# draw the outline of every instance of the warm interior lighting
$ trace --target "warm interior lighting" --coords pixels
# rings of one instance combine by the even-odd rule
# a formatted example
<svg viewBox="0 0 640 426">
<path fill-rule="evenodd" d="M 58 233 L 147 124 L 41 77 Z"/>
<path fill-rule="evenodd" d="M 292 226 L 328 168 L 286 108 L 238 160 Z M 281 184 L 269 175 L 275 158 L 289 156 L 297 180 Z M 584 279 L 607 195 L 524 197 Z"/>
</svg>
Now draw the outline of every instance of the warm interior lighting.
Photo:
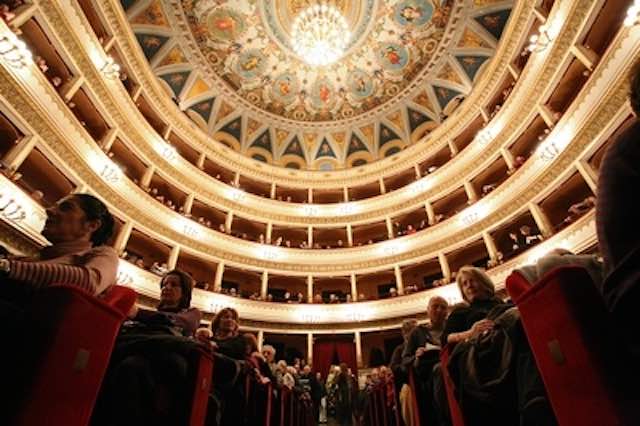
<svg viewBox="0 0 640 426">
<path fill-rule="evenodd" d="M 551 37 L 548 31 L 544 26 L 540 26 L 538 30 L 538 34 L 535 34 L 530 37 L 530 42 L 527 48 L 530 52 L 539 52 L 544 50 L 550 45 L 551 41 Z"/>
<path fill-rule="evenodd" d="M 306 9 L 294 19 L 292 30 L 292 45 L 297 54 L 301 56 L 306 63 L 313 66 L 323 66 L 335 62 L 343 56 L 351 36 L 346 19 L 342 15 L 334 6 L 325 4 L 317 4 Z"/>
<path fill-rule="evenodd" d="M 4 61 L 14 67 L 20 68 L 25 66 L 32 60 L 32 55 L 24 42 L 16 37 L 13 33 L 0 36 L 0 55 Z"/>
<path fill-rule="evenodd" d="M 104 64 L 101 69 L 101 71 L 107 78 L 115 80 L 120 78 L 120 72 L 121 68 L 119 64 L 116 63 L 112 56 L 108 56 Z"/>
<path fill-rule="evenodd" d="M 634 0 L 633 5 L 629 7 L 627 11 L 627 15 L 624 21 L 624 26 L 630 27 L 639 23 L 640 21 L 640 0 Z"/>
</svg>

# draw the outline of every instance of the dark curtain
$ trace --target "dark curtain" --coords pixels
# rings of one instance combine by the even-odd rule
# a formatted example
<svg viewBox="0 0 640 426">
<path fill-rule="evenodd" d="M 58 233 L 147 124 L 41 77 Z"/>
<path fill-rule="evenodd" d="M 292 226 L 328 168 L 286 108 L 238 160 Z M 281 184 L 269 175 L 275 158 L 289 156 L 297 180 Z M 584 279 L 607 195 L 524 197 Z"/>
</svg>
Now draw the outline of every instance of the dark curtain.
<svg viewBox="0 0 640 426">
<path fill-rule="evenodd" d="M 314 370 L 321 373 L 322 377 L 326 378 L 328 374 L 336 352 L 336 343 L 332 340 L 315 340 L 313 347 L 313 360 Z"/>
<path fill-rule="evenodd" d="M 356 352 L 355 343 L 351 340 L 339 340 L 335 342 L 336 351 L 339 359 L 341 363 L 343 362 L 347 364 L 349 368 L 351 368 L 352 373 L 357 377 L 357 369 Z"/>
</svg>

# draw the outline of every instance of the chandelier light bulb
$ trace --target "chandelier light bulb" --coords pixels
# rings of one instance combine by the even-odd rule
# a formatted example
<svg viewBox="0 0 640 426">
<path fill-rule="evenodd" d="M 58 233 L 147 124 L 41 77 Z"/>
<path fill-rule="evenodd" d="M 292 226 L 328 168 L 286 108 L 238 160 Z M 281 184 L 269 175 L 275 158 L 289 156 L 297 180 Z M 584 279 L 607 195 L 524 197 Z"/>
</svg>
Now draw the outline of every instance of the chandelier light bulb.
<svg viewBox="0 0 640 426">
<path fill-rule="evenodd" d="M 294 51 L 308 64 L 314 66 L 324 66 L 335 62 L 343 56 L 351 37 L 347 22 L 340 12 L 333 6 L 322 3 L 306 9 L 295 18 L 292 27 L 292 42 Z"/>
</svg>

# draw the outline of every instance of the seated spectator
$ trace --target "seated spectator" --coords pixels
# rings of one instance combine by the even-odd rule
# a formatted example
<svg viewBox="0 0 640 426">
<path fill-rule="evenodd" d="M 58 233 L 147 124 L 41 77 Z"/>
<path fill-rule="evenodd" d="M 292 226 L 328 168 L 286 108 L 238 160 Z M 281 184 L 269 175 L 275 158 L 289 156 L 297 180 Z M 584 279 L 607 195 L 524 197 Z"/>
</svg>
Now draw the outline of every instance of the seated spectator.
<svg viewBox="0 0 640 426">
<path fill-rule="evenodd" d="M 276 365 L 275 360 L 276 351 L 274 347 L 270 345 L 263 345 L 262 354 L 270 370 L 273 377 L 276 378 L 277 363 Z"/>
<path fill-rule="evenodd" d="M 340 302 L 338 297 L 337 296 L 337 295 L 332 293 L 332 294 L 329 295 L 329 303 L 332 304 L 336 304 Z"/>
<path fill-rule="evenodd" d="M 534 234 L 532 234 L 532 230 L 530 226 L 524 225 L 520 227 L 520 233 L 524 242 L 527 246 L 534 244 L 536 242 L 540 242 L 544 239 L 540 233 Z"/>
<path fill-rule="evenodd" d="M 525 245 L 525 242 L 522 233 L 510 232 L 509 233 L 509 237 L 511 241 L 512 246 L 511 247 L 512 252 L 517 252 L 522 249 Z"/>
<path fill-rule="evenodd" d="M 323 303 L 322 296 L 318 293 L 316 293 L 313 298 L 313 303 Z"/>
<path fill-rule="evenodd" d="M 637 142 L 640 131 L 640 123 L 637 118 L 640 113 L 640 64 L 635 64 L 630 77 L 630 103 L 635 116 L 634 122 L 620 134 L 607 150 L 600 167 L 596 204 L 596 221 L 598 238 L 603 257 L 607 275 L 600 289 L 607 307 L 612 314 L 621 334 L 636 357 L 640 357 L 640 338 L 637 331 L 638 316 L 637 311 L 640 300 L 640 229 L 637 225 L 638 211 L 638 204 L 634 201 L 637 197 L 637 188 L 640 182 L 640 148 Z"/>
<path fill-rule="evenodd" d="M 389 297 L 396 297 L 398 296 L 398 292 L 396 288 L 394 287 L 393 287 L 389 289 Z"/>
<path fill-rule="evenodd" d="M 296 296 L 296 299 L 297 303 L 305 303 L 304 295 L 300 292 L 298 292 Z"/>
<path fill-rule="evenodd" d="M 352 298 L 351 294 L 347 294 L 345 298 L 345 303 L 350 303 L 352 302 Z"/>
<path fill-rule="evenodd" d="M 467 425 L 534 425 L 555 425 L 555 419 L 547 399 L 545 390 L 520 323 L 517 309 L 495 297 L 495 286 L 484 271 L 472 266 L 464 266 L 459 270 L 457 284 L 464 302 L 454 308 L 446 322 L 441 339 L 443 343 L 456 343 L 446 367 L 458 391 L 457 398 Z"/>
<path fill-rule="evenodd" d="M 410 235 L 416 233 L 416 229 L 410 224 L 408 224 L 405 233 L 405 235 Z"/>
<path fill-rule="evenodd" d="M 113 235 L 114 220 L 106 207 L 99 199 L 87 194 L 75 194 L 65 198 L 47 210 L 47 219 L 41 234 L 52 244 L 40 250 L 37 260 L 33 258 L 17 258 L 0 259 L 0 276 L 3 282 L 0 300 L 12 300 L 19 303 L 25 303 L 40 289 L 55 284 L 64 284 L 76 286 L 94 295 L 99 295 L 116 282 L 118 256 L 114 249 L 105 244 Z"/>
<path fill-rule="evenodd" d="M 94 423 L 102 425 L 155 424 L 179 424 L 189 410 L 188 392 L 190 372 L 194 368 L 189 361 L 189 352 L 197 350 L 198 345 L 191 339 L 201 319 L 201 313 L 195 308 L 190 307 L 194 281 L 188 274 L 179 270 L 172 270 L 162 278 L 160 300 L 156 312 L 138 308 L 133 319 L 123 324 L 112 354 L 109 368 L 94 417 Z"/>
<path fill-rule="evenodd" d="M 41 234 L 52 244 L 41 249 L 35 257 L 29 258 L 13 257 L 2 247 L 4 255 L 0 260 L 0 315 L 6 340 L 12 344 L 5 346 L 0 357 L 0 371 L 5 386 L 12 389 L 11 394 L 20 399 L 24 394 L 22 387 L 27 385 L 41 354 L 39 344 L 42 340 L 40 325 L 32 323 L 27 313 L 34 297 L 47 287 L 59 284 L 74 286 L 95 296 L 99 296 L 116 283 L 118 256 L 113 248 L 105 245 L 113 234 L 114 220 L 107 208 L 99 199 L 87 194 L 75 194 L 63 199 L 46 211 L 47 219 Z M 3 407 L 13 407 L 12 397 L 4 399 Z M 0 418 L 10 410 L 0 410 Z"/>
<path fill-rule="evenodd" d="M 162 276 L 168 272 L 168 267 L 166 262 L 162 262 L 161 264 L 157 262 L 154 262 L 150 268 L 150 272 L 154 273 L 154 274 Z"/>
</svg>

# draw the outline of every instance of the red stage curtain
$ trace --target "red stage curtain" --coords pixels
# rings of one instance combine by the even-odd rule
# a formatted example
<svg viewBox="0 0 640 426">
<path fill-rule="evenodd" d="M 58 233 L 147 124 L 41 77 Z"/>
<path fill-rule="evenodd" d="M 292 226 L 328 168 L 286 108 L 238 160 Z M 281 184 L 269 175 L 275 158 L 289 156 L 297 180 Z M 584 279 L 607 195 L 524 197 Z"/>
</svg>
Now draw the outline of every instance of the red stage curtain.
<svg viewBox="0 0 640 426">
<path fill-rule="evenodd" d="M 343 362 L 347 364 L 349 368 L 351 368 L 352 373 L 357 376 L 357 369 L 356 352 L 355 343 L 351 340 L 346 340 L 342 339 L 336 341 L 335 344 L 338 357 L 341 363 Z"/>
<path fill-rule="evenodd" d="M 317 372 L 319 371 L 324 379 L 326 379 L 336 351 L 336 346 L 334 340 L 315 340 L 313 347 L 313 369 Z"/>
</svg>

